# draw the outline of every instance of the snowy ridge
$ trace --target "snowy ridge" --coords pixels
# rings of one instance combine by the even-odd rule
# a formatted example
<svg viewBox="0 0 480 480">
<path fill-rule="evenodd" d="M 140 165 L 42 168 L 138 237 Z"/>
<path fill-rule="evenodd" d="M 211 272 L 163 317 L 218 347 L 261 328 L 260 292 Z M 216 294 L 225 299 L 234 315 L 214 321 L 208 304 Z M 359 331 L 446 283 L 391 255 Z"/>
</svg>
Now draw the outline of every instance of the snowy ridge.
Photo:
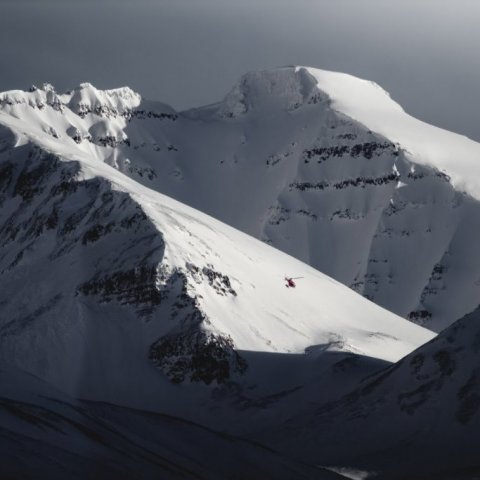
<svg viewBox="0 0 480 480">
<path fill-rule="evenodd" d="M 318 82 L 318 88 L 328 95 L 334 109 L 361 123 L 373 131 L 399 144 L 407 151 L 409 158 L 412 162 L 434 168 L 447 173 L 455 189 L 466 192 L 475 199 L 480 200 L 480 144 L 468 138 L 423 122 L 407 114 L 400 105 L 391 99 L 388 93 L 375 83 L 359 79 L 350 75 L 307 68 L 306 69 Z"/>
<path fill-rule="evenodd" d="M 0 115 L 20 131 L 35 132 L 36 137 L 48 135 L 56 146 L 113 166 L 136 181 L 205 212 L 296 257 L 331 276 L 380 305 L 437 332 L 475 307 L 480 290 L 480 258 L 476 253 L 480 238 L 480 210 L 477 198 L 477 162 L 479 147 L 477 143 L 410 118 L 379 86 L 350 76 L 301 67 L 287 67 L 245 75 L 221 103 L 179 113 L 164 104 L 146 101 L 127 89 L 102 92 L 87 84 L 64 95 L 55 94 L 51 85 L 31 92 L 6 92 L 0 96 Z M 47 105 L 39 109 L 37 102 Z"/>
<path fill-rule="evenodd" d="M 24 104 L 42 111 L 47 106 L 61 112 L 65 109 L 69 109 L 80 116 L 84 116 L 88 113 L 94 112 L 98 114 L 109 115 L 124 114 L 139 105 L 141 99 L 140 95 L 129 88 L 125 87 L 109 90 L 102 91 L 97 89 L 88 82 L 79 85 L 79 87 L 63 94 L 58 94 L 53 86 L 47 83 L 40 88 L 32 86 L 29 92 L 18 90 L 3 92 L 0 96 L 0 104 L 4 106 L 11 106 Z"/>
</svg>

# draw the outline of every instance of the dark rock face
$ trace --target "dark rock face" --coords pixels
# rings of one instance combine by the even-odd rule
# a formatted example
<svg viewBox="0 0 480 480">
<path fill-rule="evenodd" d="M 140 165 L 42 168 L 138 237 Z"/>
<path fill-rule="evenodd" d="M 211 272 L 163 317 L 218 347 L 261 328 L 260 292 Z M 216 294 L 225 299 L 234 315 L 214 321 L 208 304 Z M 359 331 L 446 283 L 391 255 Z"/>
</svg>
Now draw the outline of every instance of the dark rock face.
<svg viewBox="0 0 480 480">
<path fill-rule="evenodd" d="M 331 183 L 323 181 L 314 183 L 310 182 L 295 182 L 290 185 L 291 190 L 296 189 L 294 190 L 304 191 L 317 190 L 334 189 L 339 190 L 351 187 L 357 187 L 364 188 L 367 186 L 379 186 L 384 185 L 398 181 L 398 175 L 394 173 L 392 173 L 379 177 L 367 178 L 369 177 L 359 177 L 351 179 L 346 179 L 335 183 Z"/>
<path fill-rule="evenodd" d="M 82 284 L 78 287 L 78 292 L 86 296 L 96 296 L 100 302 L 110 302 L 114 300 L 123 305 L 132 305 L 136 307 L 139 314 L 144 315 L 151 314 L 156 306 L 161 303 L 163 296 L 161 291 L 157 289 L 155 284 L 156 276 L 156 267 L 147 265 L 140 265 L 132 269 L 119 271 L 104 275 L 97 275 L 89 281 Z"/>
<path fill-rule="evenodd" d="M 186 271 L 176 271 L 167 276 L 167 280 L 163 292 L 164 306 L 169 308 L 169 315 L 177 320 L 178 327 L 160 338 L 150 347 L 149 358 L 173 383 L 180 383 L 184 381 L 211 383 L 215 381 L 221 383 L 245 372 L 247 365 L 246 361 L 236 352 L 233 340 L 227 335 L 212 332 L 208 330 L 209 319 L 202 309 L 198 298 L 189 293 L 189 282 L 201 283 L 207 280 L 211 288 L 219 295 L 236 295 L 230 284 L 229 277 L 206 267 L 200 268 L 188 263 Z"/>
<path fill-rule="evenodd" d="M 169 120 L 173 122 L 178 119 L 178 115 L 174 113 L 156 112 L 148 110 L 136 108 L 123 115 L 129 120 L 133 118 L 142 120 L 146 119 L 150 119 Z"/>
<path fill-rule="evenodd" d="M 203 267 L 202 274 L 207 277 L 209 285 L 220 295 L 226 295 L 237 296 L 236 291 L 232 287 L 228 276 L 216 271 L 212 268 L 207 267 Z"/>
<path fill-rule="evenodd" d="M 155 287 L 155 274 L 157 262 L 162 258 L 164 246 L 162 236 L 150 222 L 139 206 L 125 193 L 111 190 L 107 182 L 98 179 L 84 180 L 77 179 L 78 167 L 74 162 L 64 162 L 33 147 L 28 153 L 23 165 L 0 164 L 10 182 L 4 184 L 2 191 L 11 190 L 11 198 L 20 197 L 21 201 L 11 215 L 0 223 L 0 245 L 4 247 L 0 257 L 3 263 L 10 258 L 2 272 L 10 271 L 17 266 L 21 266 L 27 252 L 48 245 L 47 256 L 52 263 L 69 254 L 80 257 L 100 258 L 89 280 L 76 279 L 80 282 L 75 291 L 84 295 L 100 297 L 101 301 L 117 300 L 120 304 L 133 305 L 143 309 L 157 304 L 159 295 Z M 123 244 L 124 251 L 111 251 L 106 255 L 101 252 L 108 248 L 109 241 L 114 245 Z M 129 253 L 136 243 L 143 247 L 138 253 L 140 257 Z M 88 275 L 88 269 L 84 269 L 82 275 Z"/>
<path fill-rule="evenodd" d="M 389 151 L 393 156 L 398 156 L 398 151 L 394 144 L 387 142 L 381 143 L 372 141 L 358 144 L 337 145 L 320 147 L 310 149 L 303 152 L 303 157 L 304 163 L 309 163 L 309 161 L 313 159 L 320 163 L 331 158 L 341 158 L 345 156 L 355 158 L 360 156 L 366 159 L 371 159 L 375 156 L 379 156 Z M 343 139 L 353 139 L 357 138 L 351 134 L 346 134 L 339 137 Z"/>
<path fill-rule="evenodd" d="M 193 382 L 203 382 L 209 384 L 215 381 L 219 384 L 231 379 L 235 374 L 243 374 L 247 368 L 247 363 L 234 349 L 233 340 L 229 337 L 206 332 L 193 325 L 189 330 L 168 334 L 152 345 L 150 352 L 150 358 L 169 378 L 174 383 L 180 383 L 186 380 Z"/>
<path fill-rule="evenodd" d="M 431 319 L 432 315 L 428 310 L 422 309 L 423 310 L 418 310 L 410 312 L 407 317 L 410 320 L 415 322 L 416 323 L 421 325 L 427 323 L 426 321 L 430 319 Z"/>
<path fill-rule="evenodd" d="M 127 138 L 123 139 L 113 135 L 107 135 L 94 139 L 90 136 L 90 142 L 94 143 L 103 147 L 108 147 L 115 148 L 121 145 L 125 145 L 129 147 L 130 145 L 130 140 Z"/>
</svg>

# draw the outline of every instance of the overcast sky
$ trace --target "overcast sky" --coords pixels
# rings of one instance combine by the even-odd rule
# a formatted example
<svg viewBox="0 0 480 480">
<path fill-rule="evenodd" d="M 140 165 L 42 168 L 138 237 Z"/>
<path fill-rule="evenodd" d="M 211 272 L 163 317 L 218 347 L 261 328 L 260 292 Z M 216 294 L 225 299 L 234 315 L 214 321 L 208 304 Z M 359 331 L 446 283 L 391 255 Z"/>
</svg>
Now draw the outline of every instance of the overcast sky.
<svg viewBox="0 0 480 480">
<path fill-rule="evenodd" d="M 166 102 L 179 109 L 210 103 L 221 99 L 240 76 L 250 70 L 297 64 L 346 72 L 373 80 L 382 85 L 410 113 L 426 121 L 463 134 L 480 141 L 480 2 L 475 0 L 0 0 L 0 90 L 22 88 L 48 81 L 62 91 L 87 80 L 103 89 L 129 85 L 146 97 Z"/>
</svg>

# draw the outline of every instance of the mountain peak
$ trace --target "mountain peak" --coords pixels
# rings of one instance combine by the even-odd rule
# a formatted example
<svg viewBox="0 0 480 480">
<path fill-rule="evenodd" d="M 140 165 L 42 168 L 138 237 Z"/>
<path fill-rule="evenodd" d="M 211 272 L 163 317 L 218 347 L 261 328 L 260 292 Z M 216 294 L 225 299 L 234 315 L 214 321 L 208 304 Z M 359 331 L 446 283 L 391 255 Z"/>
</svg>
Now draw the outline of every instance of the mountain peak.
<svg viewBox="0 0 480 480">
<path fill-rule="evenodd" d="M 476 199 L 480 199 L 480 166 L 478 159 L 480 152 L 479 144 L 465 137 L 428 124 L 407 114 L 400 105 L 391 98 L 390 94 L 376 83 L 347 74 L 302 66 L 291 66 L 251 72 L 243 76 L 217 107 L 217 112 L 221 117 L 236 118 L 248 113 L 259 112 L 264 116 L 269 112 L 294 111 L 305 105 L 320 103 L 327 103 L 329 108 L 361 124 L 369 130 L 376 133 L 401 146 L 413 162 L 435 168 L 448 175 L 454 188 L 466 192 Z"/>
<path fill-rule="evenodd" d="M 407 114 L 400 105 L 391 98 L 388 92 L 375 83 L 342 73 L 325 71 L 307 67 L 298 67 L 306 70 L 315 78 L 318 88 L 329 97 L 331 106 L 335 110 L 362 124 L 372 131 L 401 146 L 414 163 L 432 167 L 447 174 L 452 184 L 457 190 L 464 191 L 476 199 L 480 199 L 480 165 L 478 161 L 480 153 L 480 145 L 464 136 L 430 125 Z"/>
<path fill-rule="evenodd" d="M 47 82 L 45 82 L 44 84 L 43 82 L 42 89 L 43 91 L 47 92 L 52 91 L 50 92 L 55 92 L 55 87 L 51 84 Z"/>
<path fill-rule="evenodd" d="M 83 118 L 89 113 L 95 113 L 101 116 L 110 116 L 125 115 L 142 103 L 142 96 L 128 87 L 123 87 L 107 90 L 100 90 L 88 82 L 83 82 L 78 86 L 64 93 L 58 93 L 53 85 L 49 83 L 44 83 L 41 88 L 33 86 L 28 91 L 16 90 L 7 91 L 0 94 L 0 105 L 5 106 L 26 105 L 41 110 L 46 104 L 58 111 L 63 111 L 66 107 Z"/>
<path fill-rule="evenodd" d="M 63 101 L 77 114 L 85 114 L 91 112 L 100 111 L 107 114 L 123 114 L 138 106 L 141 102 L 141 96 L 128 87 L 124 87 L 108 90 L 99 90 L 90 83 L 83 83 L 68 94 L 62 96 Z"/>
<path fill-rule="evenodd" d="M 221 104 L 220 113 L 228 117 L 235 117 L 252 110 L 268 108 L 278 109 L 295 110 L 306 104 L 318 103 L 322 101 L 335 101 L 339 107 L 341 101 L 344 107 L 355 106 L 374 111 L 381 110 L 403 112 L 401 106 L 391 99 L 390 94 L 375 82 L 364 80 L 348 74 L 301 66 L 288 66 L 249 72 L 242 76 L 227 95 Z"/>
<path fill-rule="evenodd" d="M 233 118 L 256 109 L 283 110 L 292 111 L 307 103 L 317 103 L 322 100 L 326 100 L 317 87 L 315 79 L 304 69 L 291 66 L 267 70 L 250 72 L 242 76 L 241 78 L 221 103 L 219 112 L 221 116 Z"/>
<path fill-rule="evenodd" d="M 82 82 L 76 87 L 71 90 L 72 93 L 82 91 L 89 92 L 89 93 L 98 97 L 109 97 L 120 98 L 126 100 L 132 100 L 137 101 L 141 99 L 141 95 L 129 87 L 125 86 L 112 89 L 101 90 L 95 87 L 92 83 L 88 82 Z"/>
</svg>

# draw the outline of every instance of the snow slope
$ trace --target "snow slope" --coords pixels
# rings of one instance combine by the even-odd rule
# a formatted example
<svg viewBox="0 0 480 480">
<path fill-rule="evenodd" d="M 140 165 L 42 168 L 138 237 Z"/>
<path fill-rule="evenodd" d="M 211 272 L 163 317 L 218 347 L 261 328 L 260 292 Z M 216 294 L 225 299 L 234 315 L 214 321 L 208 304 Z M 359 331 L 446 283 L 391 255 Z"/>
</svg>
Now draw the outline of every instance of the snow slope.
<svg viewBox="0 0 480 480">
<path fill-rule="evenodd" d="M 15 91 L 0 93 L 1 118 L 21 129 L 50 137 L 56 149 L 64 149 L 113 166 L 136 181 L 205 212 L 292 255 L 331 276 L 389 310 L 438 331 L 475 307 L 480 290 L 480 256 L 476 255 L 480 237 L 479 182 L 478 162 L 480 146 L 469 139 L 425 124 L 407 115 L 378 85 L 346 75 L 303 67 L 289 67 L 246 74 L 220 103 L 180 113 L 163 104 L 144 100 L 128 88 L 100 91 L 88 83 L 65 94 L 57 94 L 50 85 L 29 92 Z"/>
<path fill-rule="evenodd" d="M 1 182 L 0 270 L 1 294 L 0 356 L 19 368 L 43 378 L 69 394 L 158 410 L 191 406 L 194 390 L 183 397 L 169 383 L 221 384 L 255 374 L 255 368 L 249 364 L 248 352 L 287 354 L 302 353 L 308 348 L 313 356 L 331 352 L 342 352 L 394 362 L 434 336 L 431 332 L 406 321 L 373 304 L 332 279 L 297 260 L 176 201 L 143 186 L 108 165 L 75 148 L 44 135 L 36 124 L 27 130 L 23 121 L 1 114 L 3 150 L 0 154 Z M 297 289 L 286 289 L 282 278 L 286 272 L 304 277 Z"/>
<path fill-rule="evenodd" d="M 456 190 L 465 191 L 475 199 L 480 201 L 480 147 L 478 143 L 465 137 L 428 124 L 409 115 L 395 102 L 390 98 L 389 94 L 375 83 L 359 79 L 350 75 L 307 68 L 306 70 L 317 80 L 319 89 L 325 92 L 330 97 L 332 108 L 359 122 L 379 134 L 398 144 L 407 151 L 413 162 L 422 164 L 448 173 L 451 182 Z"/>
<path fill-rule="evenodd" d="M 478 450 L 480 438 L 480 308 L 477 308 L 433 339 L 397 363 L 363 381 L 359 387 L 342 399 L 312 408 L 310 412 L 296 416 L 277 429 L 264 433 L 271 445 L 280 446 L 301 458 L 313 460 L 323 465 L 336 465 L 368 472 L 375 478 L 384 479 L 416 478 L 465 479 L 477 478 L 480 473 Z"/>
</svg>

